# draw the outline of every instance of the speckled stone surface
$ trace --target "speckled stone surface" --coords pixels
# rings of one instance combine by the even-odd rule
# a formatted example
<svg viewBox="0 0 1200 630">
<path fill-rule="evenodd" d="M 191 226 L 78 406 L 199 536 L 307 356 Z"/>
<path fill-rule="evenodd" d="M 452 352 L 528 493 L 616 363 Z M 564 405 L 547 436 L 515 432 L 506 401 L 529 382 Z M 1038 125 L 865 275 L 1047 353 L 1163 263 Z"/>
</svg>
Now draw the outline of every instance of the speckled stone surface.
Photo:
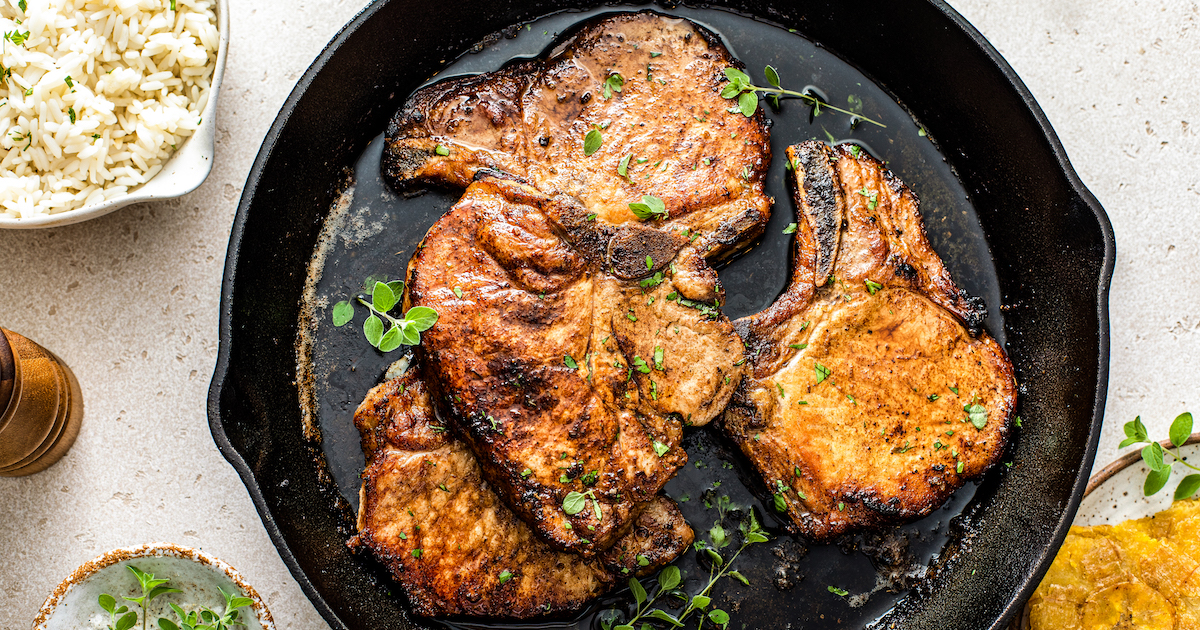
<svg viewBox="0 0 1200 630">
<path fill-rule="evenodd" d="M 77 565 L 109 549 L 160 539 L 199 548 L 236 566 L 266 600 L 280 629 L 326 627 L 279 559 L 242 484 L 214 446 L 207 427 L 205 399 L 217 352 L 218 297 L 229 230 L 245 178 L 269 125 L 297 79 L 342 24 L 360 10 L 361 0 L 261 2 L 232 2 L 230 52 L 218 113 L 217 160 L 211 176 L 199 190 L 176 201 L 132 206 L 88 223 L 44 231 L 0 233 L 0 324 L 35 339 L 65 359 L 79 376 L 87 406 L 81 437 L 66 458 L 44 473 L 24 479 L 0 479 L 0 628 L 27 628 L 46 594 Z M 1182 410 L 1200 411 L 1200 233 L 1200 28 L 1200 4 L 1186 1 L 956 0 L 951 3 L 979 28 L 1008 59 L 1042 105 L 1080 175 L 1107 210 L 1117 233 L 1118 261 L 1112 288 L 1112 356 L 1107 419 L 1097 466 L 1114 459 L 1123 423 L 1139 413 L 1157 437 Z"/>
</svg>

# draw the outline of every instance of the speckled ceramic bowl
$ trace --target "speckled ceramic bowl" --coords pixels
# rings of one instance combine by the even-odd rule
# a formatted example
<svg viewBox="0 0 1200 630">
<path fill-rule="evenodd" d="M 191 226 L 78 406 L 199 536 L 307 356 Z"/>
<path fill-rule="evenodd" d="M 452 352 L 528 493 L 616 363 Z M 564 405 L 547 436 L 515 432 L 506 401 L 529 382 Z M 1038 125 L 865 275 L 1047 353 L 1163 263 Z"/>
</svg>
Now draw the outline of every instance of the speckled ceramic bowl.
<svg viewBox="0 0 1200 630">
<path fill-rule="evenodd" d="M 1074 526 L 1115 525 L 1128 520 L 1144 518 L 1158 513 L 1170 507 L 1173 501 L 1173 490 L 1183 477 L 1194 472 L 1182 466 L 1173 467 L 1171 477 L 1163 490 L 1150 498 L 1143 495 L 1143 485 L 1149 470 L 1142 460 L 1140 450 L 1133 450 L 1099 471 L 1091 477 L 1073 523 Z M 1200 433 L 1194 433 L 1180 450 L 1180 454 L 1191 464 L 1200 459 Z M 1029 607 L 1027 603 L 1018 623 L 1013 623 L 1012 630 L 1029 630 Z M 1162 441 L 1163 448 L 1174 448 L 1168 441 Z"/>
<path fill-rule="evenodd" d="M 42 606 L 32 626 L 33 630 L 86 630 L 107 628 L 109 616 L 97 603 L 102 592 L 112 595 L 139 613 L 137 628 L 141 627 L 139 606 L 121 600 L 121 596 L 141 596 L 137 580 L 126 567 L 132 565 L 159 578 L 170 578 L 168 586 L 181 589 L 182 593 L 167 594 L 156 598 L 150 606 L 149 627 L 158 627 L 157 619 L 162 616 L 178 624 L 178 620 L 168 605 L 173 603 L 188 611 L 204 606 L 220 612 L 225 602 L 217 588 L 251 599 L 253 603 L 241 609 L 240 621 L 250 630 L 274 630 L 275 626 L 267 607 L 257 593 L 234 568 L 220 560 L 192 549 L 167 543 L 152 543 L 138 547 L 113 550 L 80 566 L 55 589 Z"/>
</svg>

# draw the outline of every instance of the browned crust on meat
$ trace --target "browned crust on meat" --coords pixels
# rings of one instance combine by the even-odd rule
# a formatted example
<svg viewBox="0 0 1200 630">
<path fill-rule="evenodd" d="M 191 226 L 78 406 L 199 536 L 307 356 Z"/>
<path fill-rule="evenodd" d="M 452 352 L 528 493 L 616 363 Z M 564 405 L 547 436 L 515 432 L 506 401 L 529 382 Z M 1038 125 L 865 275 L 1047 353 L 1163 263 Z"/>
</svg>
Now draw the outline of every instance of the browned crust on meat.
<svg viewBox="0 0 1200 630">
<path fill-rule="evenodd" d="M 416 368 L 371 390 L 354 415 L 363 436 L 368 465 L 364 473 L 357 535 L 349 545 L 368 548 L 392 572 L 418 614 L 430 616 L 461 615 L 521 618 L 573 611 L 610 588 L 619 577 L 652 571 L 676 558 L 692 541 L 693 535 L 672 500 L 655 496 L 630 532 L 603 556 L 592 560 L 550 548 L 502 502 L 484 479 L 473 453 L 439 423 L 423 380 Z M 648 563 L 640 567 L 639 556 Z"/>
<path fill-rule="evenodd" d="M 591 557 L 603 551 L 628 532 L 644 507 L 688 459 L 680 445 L 683 423 L 705 424 L 725 406 L 741 377 L 741 343 L 729 322 L 713 307 L 722 301 L 716 275 L 692 249 L 678 250 L 684 240 L 637 224 L 610 225 L 589 214 L 576 200 L 562 194 L 551 197 L 510 178 L 493 177 L 484 172 L 455 207 L 433 226 L 410 263 L 408 304 L 430 306 L 439 312 L 439 322 L 424 334 L 420 351 L 440 392 L 439 401 L 480 460 L 485 477 L 513 509 L 552 546 Z M 570 492 L 590 493 L 586 510 L 566 515 L 562 503 Z M 662 348 L 663 364 L 654 365 L 655 349 Z"/>
<path fill-rule="evenodd" d="M 794 193 L 799 218 L 793 278 L 786 292 L 766 311 L 734 323 L 746 342 L 751 370 L 723 417 L 722 426 L 748 456 L 770 488 L 783 501 L 795 531 L 821 541 L 849 531 L 910 520 L 930 513 L 967 480 L 979 476 L 1000 460 L 1010 432 L 1010 418 L 1017 400 L 1013 368 L 999 344 L 984 333 L 972 334 L 983 318 L 982 305 L 959 289 L 926 239 L 916 196 L 874 158 L 846 147 L 810 142 L 787 149 L 796 177 Z M 970 424 L 965 407 L 976 402 L 987 408 L 987 422 L 981 430 Z"/>
<path fill-rule="evenodd" d="M 440 82 L 417 91 L 395 115 L 388 128 L 382 168 L 385 180 L 398 189 L 432 185 L 465 188 L 480 169 L 499 169 L 519 175 L 543 191 L 567 193 L 581 200 L 591 213 L 612 224 L 638 221 L 627 205 L 651 194 L 663 199 L 670 217 L 654 224 L 665 230 L 700 234 L 692 244 L 709 259 L 725 257 L 749 246 L 765 227 L 773 201 L 762 191 L 771 155 L 766 120 L 761 110 L 750 117 L 729 110 L 734 101 L 720 98 L 727 67 L 743 67 L 712 33 L 689 21 L 646 11 L 598 18 L 577 30 L 539 59 L 520 62 L 490 73 Z M 600 130 L 604 144 L 591 156 L 584 154 L 584 138 L 591 129 Z M 625 79 L 621 91 L 604 96 L 604 84 L 614 72 Z M 631 155 L 626 177 L 617 173 L 620 160 Z"/>
</svg>

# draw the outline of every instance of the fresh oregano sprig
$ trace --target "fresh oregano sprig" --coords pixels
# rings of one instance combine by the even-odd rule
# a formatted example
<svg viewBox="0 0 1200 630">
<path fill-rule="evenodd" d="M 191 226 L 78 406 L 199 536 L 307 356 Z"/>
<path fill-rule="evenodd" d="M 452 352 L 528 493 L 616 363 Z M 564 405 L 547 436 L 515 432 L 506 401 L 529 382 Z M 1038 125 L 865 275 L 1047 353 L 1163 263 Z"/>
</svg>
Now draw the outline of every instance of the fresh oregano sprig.
<svg viewBox="0 0 1200 630">
<path fill-rule="evenodd" d="M 778 108 L 780 99 L 785 96 L 799 98 L 803 100 L 813 107 L 815 113 L 819 113 L 822 108 L 829 109 L 881 127 L 886 128 L 884 124 L 865 116 L 859 112 L 847 110 L 830 105 L 813 94 L 783 89 L 780 84 L 780 80 L 777 70 L 769 65 L 764 68 L 764 73 L 771 87 L 754 86 L 749 76 L 741 70 L 731 67 L 726 68 L 724 72 L 729 81 L 722 90 L 721 96 L 726 99 L 737 99 L 737 106 L 734 111 L 739 111 L 746 117 L 754 116 L 759 104 L 759 92 L 765 94 L 767 98 L 774 99 L 774 103 Z M 861 101 L 856 102 L 861 108 Z"/>
<path fill-rule="evenodd" d="M 170 579 L 156 579 L 154 574 L 144 572 L 132 565 L 126 567 L 136 578 L 142 591 L 141 597 L 132 597 L 122 596 L 125 600 L 138 604 L 142 611 L 142 629 L 146 630 L 148 612 L 151 601 L 164 594 L 183 592 L 178 589 L 166 586 Z M 110 616 L 109 630 L 128 630 L 136 624 L 138 616 L 135 612 L 129 611 L 128 607 L 124 605 L 117 607 L 115 597 L 103 592 L 98 598 L 98 603 Z"/>
<path fill-rule="evenodd" d="M 170 606 L 179 620 L 179 625 L 165 618 L 158 618 L 158 624 L 161 630 L 227 630 L 235 626 L 247 626 L 240 621 L 240 608 L 252 605 L 253 601 L 249 598 L 235 595 L 231 592 L 227 593 L 221 588 L 217 587 L 226 601 L 224 607 L 220 614 L 206 607 L 188 612 L 171 602 Z"/>
<path fill-rule="evenodd" d="M 228 593 L 218 587 L 225 601 L 224 609 L 220 614 L 204 606 L 199 610 L 187 612 L 174 603 L 168 604 L 179 619 L 179 624 L 161 617 L 156 620 L 159 630 L 228 630 L 234 626 L 246 626 L 240 620 L 240 608 L 252 605 L 253 601 L 249 598 Z M 129 564 L 128 569 L 137 579 L 142 592 L 140 597 L 122 597 L 126 600 L 138 604 L 142 611 L 142 630 L 148 629 L 149 605 L 157 597 L 171 593 L 182 593 L 179 589 L 165 586 L 171 580 L 156 578 L 154 574 L 144 572 Z M 116 598 L 104 592 L 98 598 L 98 605 L 110 615 L 108 630 L 130 630 L 137 624 L 138 614 L 132 611 L 125 605 L 118 606 Z"/>
<path fill-rule="evenodd" d="M 383 352 L 390 352 L 402 345 L 414 346 L 420 344 L 420 334 L 434 325 L 438 319 L 438 313 L 432 308 L 421 306 L 413 307 L 398 318 L 389 314 L 400 302 L 405 286 L 403 281 L 386 281 L 386 277 L 368 277 L 364 283 L 364 290 L 370 290 L 369 302 L 366 295 L 355 296 L 357 301 L 367 307 L 371 314 L 363 324 L 364 335 L 370 344 Z M 340 327 L 351 321 L 355 315 L 352 301 L 344 300 L 335 304 L 332 311 L 332 319 L 335 326 Z M 384 319 L 391 324 L 385 333 Z"/>
<path fill-rule="evenodd" d="M 747 519 L 739 525 L 742 535 L 742 544 L 727 561 L 719 550 L 731 544 L 732 540 L 722 525 L 721 520 L 716 521 L 708 533 L 710 544 L 699 541 L 694 545 L 709 561 L 709 578 L 705 586 L 697 594 L 689 596 L 677 588 L 683 579 L 677 566 L 671 565 L 661 570 L 657 578 L 658 587 L 651 597 L 636 578 L 630 578 L 629 585 L 636 602 L 635 614 L 625 623 L 617 623 L 619 613 L 612 611 L 605 617 L 600 618 L 603 630 L 635 630 L 635 624 L 642 621 L 641 630 L 651 630 L 652 626 L 644 620 L 654 620 L 666 623 L 673 628 L 682 628 L 693 613 L 700 614 L 700 622 L 696 630 L 701 630 L 707 621 L 722 630 L 726 629 L 730 621 L 729 613 L 720 609 L 709 610 L 712 601 L 710 593 L 714 585 L 722 578 L 727 576 L 745 585 L 750 583 L 742 574 L 732 569 L 737 558 L 749 545 L 769 541 L 754 512 L 752 508 Z M 687 604 L 682 613 L 676 616 L 654 606 L 664 594 L 686 600 Z"/>
<path fill-rule="evenodd" d="M 1200 473 L 1200 468 L 1186 462 L 1179 453 L 1179 448 L 1185 444 L 1192 432 L 1193 418 L 1191 412 L 1183 412 L 1173 422 L 1169 431 L 1169 440 L 1176 449 L 1164 448 L 1159 442 L 1150 440 L 1147 429 L 1138 416 L 1132 421 L 1124 424 L 1125 439 L 1120 443 L 1119 448 L 1142 443 L 1147 443 L 1141 452 L 1142 459 L 1150 470 L 1144 483 L 1144 496 L 1151 496 L 1161 491 L 1168 481 L 1174 465 L 1178 464 Z M 1189 498 L 1200 491 L 1200 474 L 1191 474 L 1184 477 L 1177 486 L 1174 495 L 1176 501 Z M 1174 461 L 1166 462 L 1165 455 L 1170 455 Z"/>
</svg>

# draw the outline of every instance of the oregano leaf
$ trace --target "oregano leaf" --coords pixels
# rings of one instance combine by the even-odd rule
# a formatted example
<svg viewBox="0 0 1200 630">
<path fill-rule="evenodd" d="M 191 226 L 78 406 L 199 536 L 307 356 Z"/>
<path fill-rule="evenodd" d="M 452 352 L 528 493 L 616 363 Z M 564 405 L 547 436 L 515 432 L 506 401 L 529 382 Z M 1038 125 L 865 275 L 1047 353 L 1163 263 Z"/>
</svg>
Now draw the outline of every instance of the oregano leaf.
<svg viewBox="0 0 1200 630">
<path fill-rule="evenodd" d="M 398 348 L 402 342 L 402 329 L 394 323 L 389 330 L 381 337 L 378 347 L 381 352 L 390 352 Z"/>
<path fill-rule="evenodd" d="M 764 70 L 765 77 L 770 85 L 777 88 L 780 87 L 780 79 L 776 69 L 772 65 L 767 65 Z"/>
<path fill-rule="evenodd" d="M 1154 472 L 1159 472 L 1165 467 L 1164 460 L 1164 451 L 1160 444 L 1154 442 L 1145 447 L 1142 451 L 1142 457 L 1147 466 Z"/>
<path fill-rule="evenodd" d="M 372 290 L 372 304 L 375 309 L 382 313 L 386 313 L 394 307 L 396 302 L 396 296 L 388 285 L 382 282 L 376 282 Z"/>
<path fill-rule="evenodd" d="M 1150 472 L 1147 476 L 1144 486 L 1144 496 L 1151 496 L 1158 493 L 1166 484 L 1169 479 L 1172 467 L 1168 465 L 1160 469 Z"/>
<path fill-rule="evenodd" d="M 636 602 L 639 607 L 645 602 L 647 595 L 645 590 L 636 578 L 630 578 L 629 583 L 630 588 L 634 595 Z"/>
<path fill-rule="evenodd" d="M 752 117 L 758 107 L 758 98 L 757 93 L 751 91 L 742 93 L 738 98 L 738 106 L 742 114 L 746 117 Z"/>
<path fill-rule="evenodd" d="M 673 565 L 669 565 L 662 570 L 657 578 L 661 589 L 669 591 L 677 586 L 681 580 L 681 574 L 679 568 Z"/>
<path fill-rule="evenodd" d="M 417 332 L 422 332 L 429 329 L 438 321 L 439 315 L 434 309 L 423 306 L 417 306 L 410 309 L 405 315 L 405 320 L 413 324 Z"/>
<path fill-rule="evenodd" d="M 363 331 L 366 338 L 373 347 L 378 347 L 383 334 L 383 321 L 373 313 L 363 325 Z"/>
<path fill-rule="evenodd" d="M 336 328 L 344 325 L 353 319 L 354 309 L 351 302 L 344 300 L 335 304 L 332 310 L 332 321 Z"/>
<path fill-rule="evenodd" d="M 1194 495 L 1200 488 L 1200 474 L 1191 474 L 1182 479 L 1176 489 L 1174 496 L 1174 500 L 1178 501 L 1187 499 Z"/>
<path fill-rule="evenodd" d="M 1173 422 L 1170 428 L 1169 434 L 1172 444 L 1177 447 L 1183 446 L 1191 435 L 1193 426 L 1193 418 L 1191 412 L 1184 412 L 1178 416 Z"/>
</svg>

